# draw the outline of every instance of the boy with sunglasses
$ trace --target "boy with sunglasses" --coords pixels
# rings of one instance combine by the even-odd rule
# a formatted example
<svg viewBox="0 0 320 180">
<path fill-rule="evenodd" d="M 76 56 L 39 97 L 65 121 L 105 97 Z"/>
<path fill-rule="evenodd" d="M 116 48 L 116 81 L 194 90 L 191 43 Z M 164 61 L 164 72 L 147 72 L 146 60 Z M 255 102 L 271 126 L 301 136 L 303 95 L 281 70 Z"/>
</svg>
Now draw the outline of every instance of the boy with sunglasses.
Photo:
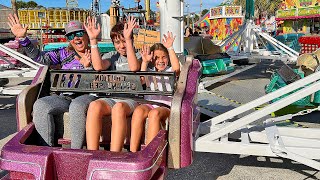
<svg viewBox="0 0 320 180">
<path fill-rule="evenodd" d="M 35 61 L 45 65 L 59 67 L 62 69 L 78 69 L 76 70 L 92 69 L 91 63 L 94 69 L 96 64 L 103 65 L 106 70 L 110 65 L 110 61 L 106 59 L 102 60 L 101 56 L 97 47 L 97 38 L 100 32 L 100 25 L 96 26 L 96 19 L 91 19 L 90 16 L 87 20 L 87 24 L 85 25 L 78 21 L 70 21 L 65 28 L 66 36 L 69 41 L 69 46 L 46 52 L 42 52 L 32 44 L 26 35 L 27 30 L 27 26 L 23 27 L 22 26 L 16 14 L 12 15 L 10 14 L 8 18 L 8 24 L 10 27 L 13 34 L 19 39 L 19 43 L 23 46 L 27 55 Z M 54 95 L 40 98 L 34 103 L 33 110 L 33 122 L 35 123 L 35 127 L 41 137 L 39 140 L 40 145 L 57 146 L 57 141 L 63 134 L 63 114 L 69 111 L 71 134 L 71 148 L 81 148 L 84 140 L 84 133 L 78 133 L 81 132 L 85 132 L 85 126 L 82 124 L 85 123 L 87 109 L 90 102 L 96 99 L 94 96 L 86 95 L 79 96 L 71 101 L 70 97 L 62 95 Z M 82 121 L 84 123 L 78 123 Z"/>
</svg>

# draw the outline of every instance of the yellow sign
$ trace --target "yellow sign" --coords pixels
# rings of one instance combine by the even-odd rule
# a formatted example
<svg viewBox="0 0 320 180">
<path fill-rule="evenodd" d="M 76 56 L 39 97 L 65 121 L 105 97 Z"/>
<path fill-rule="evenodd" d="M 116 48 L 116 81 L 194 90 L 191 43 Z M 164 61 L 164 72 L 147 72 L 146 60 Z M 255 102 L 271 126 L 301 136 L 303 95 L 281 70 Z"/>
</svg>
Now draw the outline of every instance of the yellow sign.
<svg viewBox="0 0 320 180">
<path fill-rule="evenodd" d="M 285 6 L 280 8 L 285 9 L 299 8 L 303 7 L 308 7 L 312 6 L 311 7 L 315 6 L 317 2 L 320 3 L 320 0 L 284 0 L 283 3 L 284 1 L 283 6 Z"/>
<path fill-rule="evenodd" d="M 320 7 L 310 7 L 306 8 L 299 8 L 298 11 L 298 16 L 305 16 L 316 15 L 320 14 Z"/>
<path fill-rule="evenodd" d="M 289 10 L 279 10 L 277 13 L 277 17 L 279 18 L 292 17 L 296 16 L 296 9 L 293 9 Z"/>
<path fill-rule="evenodd" d="M 160 32 L 156 31 L 147 30 L 143 29 L 139 29 L 138 35 L 136 37 L 135 35 L 134 45 L 137 50 L 141 49 L 144 44 L 149 44 L 151 46 L 156 43 L 160 43 Z"/>
</svg>

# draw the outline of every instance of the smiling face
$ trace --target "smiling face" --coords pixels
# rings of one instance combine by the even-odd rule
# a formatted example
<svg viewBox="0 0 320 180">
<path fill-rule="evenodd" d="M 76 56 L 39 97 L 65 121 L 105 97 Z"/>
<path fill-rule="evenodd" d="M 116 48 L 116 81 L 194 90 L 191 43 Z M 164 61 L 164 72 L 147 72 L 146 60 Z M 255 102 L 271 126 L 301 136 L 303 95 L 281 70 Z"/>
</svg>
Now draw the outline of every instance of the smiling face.
<svg viewBox="0 0 320 180">
<path fill-rule="evenodd" d="M 113 39 L 113 43 L 116 50 L 120 55 L 125 56 L 126 56 L 126 42 L 123 36 L 117 36 L 117 37 Z"/>
<path fill-rule="evenodd" d="M 160 72 L 165 70 L 168 65 L 169 61 L 169 59 L 168 55 L 165 51 L 161 50 L 154 50 L 153 62 L 154 66 L 157 70 L 158 71 Z"/>
<path fill-rule="evenodd" d="M 75 51 L 84 53 L 86 51 L 84 50 L 88 48 L 89 38 L 88 36 L 85 32 L 82 37 L 74 36 L 75 37 L 71 40 L 70 41 L 71 46 L 73 47 Z"/>
</svg>

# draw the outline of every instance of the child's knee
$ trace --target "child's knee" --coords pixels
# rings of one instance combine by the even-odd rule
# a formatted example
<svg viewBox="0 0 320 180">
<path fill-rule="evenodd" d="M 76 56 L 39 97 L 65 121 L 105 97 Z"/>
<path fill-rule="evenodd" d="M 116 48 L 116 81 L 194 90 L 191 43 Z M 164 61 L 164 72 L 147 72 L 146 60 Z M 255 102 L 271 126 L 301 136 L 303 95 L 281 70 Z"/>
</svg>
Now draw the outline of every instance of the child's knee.
<svg viewBox="0 0 320 180">
<path fill-rule="evenodd" d="M 148 112 L 148 109 L 143 105 L 139 105 L 141 106 L 136 107 L 134 111 L 132 116 L 143 117 L 147 118 L 146 117 Z"/>
<path fill-rule="evenodd" d="M 88 114 L 91 113 L 97 113 L 101 112 L 104 107 L 104 106 L 103 102 L 99 101 L 94 101 L 90 103 L 89 106 L 88 110 Z"/>
<path fill-rule="evenodd" d="M 125 113 L 125 115 L 128 110 L 128 105 L 126 103 L 122 102 L 117 102 L 112 108 L 112 114 L 117 113 Z"/>
<path fill-rule="evenodd" d="M 161 114 L 161 112 L 157 109 L 153 109 L 149 112 L 148 116 L 149 120 L 152 119 L 159 119 L 159 118 Z"/>
</svg>

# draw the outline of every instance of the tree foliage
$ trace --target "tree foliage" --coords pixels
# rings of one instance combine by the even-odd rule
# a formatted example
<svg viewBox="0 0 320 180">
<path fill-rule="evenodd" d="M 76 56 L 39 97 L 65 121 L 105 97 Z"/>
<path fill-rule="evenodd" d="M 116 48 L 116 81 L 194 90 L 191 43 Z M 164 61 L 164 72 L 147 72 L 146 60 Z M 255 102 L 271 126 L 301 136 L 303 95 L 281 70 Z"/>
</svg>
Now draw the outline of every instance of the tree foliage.
<svg viewBox="0 0 320 180">
<path fill-rule="evenodd" d="M 254 0 L 255 12 L 255 17 L 257 18 L 262 15 L 273 16 L 279 8 L 282 1 L 283 0 Z M 245 10 L 246 2 L 246 0 L 236 0 L 232 3 L 235 5 L 239 5 L 242 6 L 242 9 Z"/>
<path fill-rule="evenodd" d="M 208 12 L 210 11 L 207 9 L 203 9 L 201 13 L 201 18 L 203 16 Z"/>
<path fill-rule="evenodd" d="M 36 2 L 32 1 L 24 2 L 26 1 L 18 1 L 17 0 L 16 5 L 18 9 L 25 8 L 34 8 L 38 6 L 38 4 Z"/>
<path fill-rule="evenodd" d="M 110 9 L 108 9 L 105 13 L 109 15 L 110 17 Z"/>
</svg>

